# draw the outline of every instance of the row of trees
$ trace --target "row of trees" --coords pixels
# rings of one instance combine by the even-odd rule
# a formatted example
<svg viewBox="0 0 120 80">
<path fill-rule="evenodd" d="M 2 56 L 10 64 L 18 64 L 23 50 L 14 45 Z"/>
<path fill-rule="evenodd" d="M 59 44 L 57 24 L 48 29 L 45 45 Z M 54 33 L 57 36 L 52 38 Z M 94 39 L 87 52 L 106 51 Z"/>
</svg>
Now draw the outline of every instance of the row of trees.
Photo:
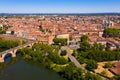
<svg viewBox="0 0 120 80">
<path fill-rule="evenodd" d="M 2 51 L 12 48 L 19 46 L 21 44 L 23 44 L 18 40 L 6 40 L 0 39 L 0 51 Z M 22 42 L 25 43 L 25 41 Z"/>
<path fill-rule="evenodd" d="M 107 37 L 120 37 L 120 29 L 110 28 L 108 28 L 104 30 L 104 36 Z"/>
<path fill-rule="evenodd" d="M 120 53 L 119 52 L 111 51 L 96 51 L 90 50 L 92 51 L 86 52 L 81 54 L 81 56 L 85 58 L 94 60 L 100 62 L 107 61 L 111 61 L 118 60 L 119 62 L 120 58 Z"/>
<path fill-rule="evenodd" d="M 94 50 L 87 52 L 81 54 L 81 56 L 85 58 L 94 60 L 100 62 L 107 61 L 111 61 L 118 60 L 119 62 L 120 58 L 120 53 L 119 52 L 111 51 L 92 51 Z"/>
<path fill-rule="evenodd" d="M 99 62 L 103 61 L 107 61 L 120 60 L 120 56 L 119 49 L 113 50 L 115 51 L 110 51 L 108 47 L 106 47 L 101 44 L 96 44 L 98 43 L 91 44 L 86 41 L 88 40 L 86 40 L 84 35 L 81 37 L 82 41 L 81 43 L 80 41 L 80 52 L 79 50 L 80 54 L 79 56 L 80 56 L 87 59 L 91 59 Z"/>
<path fill-rule="evenodd" d="M 91 50 L 97 51 L 95 50 L 99 51 L 103 51 L 105 48 L 105 46 L 99 43 L 98 45 L 98 43 L 90 44 L 88 41 L 88 36 L 86 35 L 82 35 L 84 36 L 81 36 L 80 49 L 82 52 L 87 52 Z"/>
<path fill-rule="evenodd" d="M 119 62 L 120 58 L 120 52 L 119 54 L 120 49 L 117 49 L 113 51 L 109 51 L 111 50 L 109 48 L 104 46 L 101 44 L 96 43 L 92 44 L 91 45 L 88 41 L 88 39 L 87 35 L 84 35 L 81 37 L 80 48 L 78 51 L 75 51 L 73 52 L 73 56 L 77 57 L 76 58 L 81 64 L 86 63 L 86 69 L 91 70 L 89 71 L 94 71 L 95 68 L 96 70 L 98 66 L 97 62 L 110 61 L 118 60 Z"/>
<path fill-rule="evenodd" d="M 97 43 L 91 44 L 87 42 L 81 42 L 80 45 L 80 50 L 83 52 L 87 52 L 91 50 L 98 51 L 103 51 L 105 48 L 105 46 L 99 43 L 98 45 Z"/>
<path fill-rule="evenodd" d="M 61 71 L 59 73 L 64 79 L 65 80 L 102 80 L 98 75 L 94 75 L 89 73 L 84 73 L 84 71 L 80 68 L 76 68 L 74 64 L 72 63 L 71 63 L 67 66 Z"/>
<path fill-rule="evenodd" d="M 120 60 L 120 56 L 119 49 L 113 50 L 115 51 L 110 51 L 108 47 L 103 46 L 102 44 L 98 44 L 96 43 L 92 44 L 88 43 L 87 38 L 88 40 L 88 37 L 84 35 L 81 37 L 82 42 L 81 40 L 80 45 L 80 52 L 79 50 L 80 54 L 79 56 L 80 56 L 87 59 L 91 59 L 99 62 L 103 61 L 107 61 Z"/>
<path fill-rule="evenodd" d="M 67 60 L 66 60 L 62 57 L 58 55 L 58 53 L 59 47 L 46 45 L 47 44 L 35 44 L 35 46 L 34 44 L 32 48 L 24 48 L 18 51 L 18 53 L 21 53 L 25 59 L 30 60 L 37 61 L 41 63 L 45 63 L 43 64 L 50 62 L 48 63 L 61 64 L 66 64 L 67 62 Z"/>
</svg>

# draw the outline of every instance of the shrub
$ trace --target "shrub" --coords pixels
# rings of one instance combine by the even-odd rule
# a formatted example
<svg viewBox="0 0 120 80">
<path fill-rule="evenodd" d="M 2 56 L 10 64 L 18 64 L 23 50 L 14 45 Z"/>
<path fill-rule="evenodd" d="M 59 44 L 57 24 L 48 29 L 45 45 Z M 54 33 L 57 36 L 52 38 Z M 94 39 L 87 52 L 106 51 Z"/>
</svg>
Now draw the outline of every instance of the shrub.
<svg viewBox="0 0 120 80">
<path fill-rule="evenodd" d="M 91 71 L 94 71 L 92 70 L 97 69 L 98 65 L 96 61 L 92 60 L 91 60 L 87 62 L 86 69 L 87 69 Z"/>
<path fill-rule="evenodd" d="M 107 68 L 111 68 L 115 65 L 113 63 L 109 62 L 108 63 L 104 63 L 106 64 L 102 67 Z"/>
<path fill-rule="evenodd" d="M 61 52 L 61 56 L 65 56 L 67 53 L 67 51 L 65 50 Z"/>
</svg>

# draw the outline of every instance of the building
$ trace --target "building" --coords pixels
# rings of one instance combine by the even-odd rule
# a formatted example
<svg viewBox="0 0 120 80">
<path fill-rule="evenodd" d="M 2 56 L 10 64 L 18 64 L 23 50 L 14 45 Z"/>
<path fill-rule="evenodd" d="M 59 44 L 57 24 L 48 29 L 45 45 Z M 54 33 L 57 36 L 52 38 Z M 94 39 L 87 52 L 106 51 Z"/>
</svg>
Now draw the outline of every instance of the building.
<svg viewBox="0 0 120 80">
<path fill-rule="evenodd" d="M 62 38 L 67 39 L 67 44 L 69 44 L 69 34 L 59 34 L 61 35 L 57 35 L 56 38 Z"/>
</svg>

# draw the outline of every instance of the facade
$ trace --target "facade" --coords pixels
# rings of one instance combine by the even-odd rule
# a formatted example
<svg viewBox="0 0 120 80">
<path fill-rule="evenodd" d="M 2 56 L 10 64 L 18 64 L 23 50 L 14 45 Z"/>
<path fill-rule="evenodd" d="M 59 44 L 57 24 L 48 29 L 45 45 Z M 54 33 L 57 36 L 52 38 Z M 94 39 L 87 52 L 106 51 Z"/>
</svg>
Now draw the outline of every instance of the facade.
<svg viewBox="0 0 120 80">
<path fill-rule="evenodd" d="M 39 35 L 38 37 L 37 35 L 37 39 L 40 43 L 49 44 L 53 44 L 53 39 L 55 38 L 51 35 Z"/>
<path fill-rule="evenodd" d="M 61 35 L 57 35 L 56 38 L 62 38 L 67 39 L 67 44 L 69 44 L 69 37 L 70 39 L 69 34 L 59 34 Z"/>
</svg>

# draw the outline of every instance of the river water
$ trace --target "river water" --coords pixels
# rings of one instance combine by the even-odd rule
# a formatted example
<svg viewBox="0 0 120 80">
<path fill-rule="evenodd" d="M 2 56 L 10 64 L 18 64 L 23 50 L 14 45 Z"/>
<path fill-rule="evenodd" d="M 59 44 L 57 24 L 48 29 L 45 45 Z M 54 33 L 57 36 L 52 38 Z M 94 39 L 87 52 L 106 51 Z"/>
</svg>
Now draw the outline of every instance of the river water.
<svg viewBox="0 0 120 80">
<path fill-rule="evenodd" d="M 6 63 L 0 65 L 0 69 L 1 67 L 0 72 L 0 80 L 61 80 L 60 76 L 55 72 L 54 72 L 50 70 L 49 70 L 42 65 L 39 67 L 37 67 L 28 63 L 23 60 L 17 60 L 19 61 L 13 60 L 11 61 L 10 61 Z M 10 60 L 9 58 L 8 60 Z"/>
</svg>

